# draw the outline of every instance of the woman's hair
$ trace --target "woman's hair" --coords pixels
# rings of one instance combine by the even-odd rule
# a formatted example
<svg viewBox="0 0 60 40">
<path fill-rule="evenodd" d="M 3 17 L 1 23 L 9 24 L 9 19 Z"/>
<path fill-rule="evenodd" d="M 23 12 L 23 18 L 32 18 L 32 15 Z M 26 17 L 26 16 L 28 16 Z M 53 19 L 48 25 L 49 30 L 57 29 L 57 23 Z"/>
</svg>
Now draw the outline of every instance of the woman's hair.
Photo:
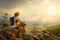
<svg viewBox="0 0 60 40">
<path fill-rule="evenodd" d="M 19 12 L 15 12 L 14 16 L 15 14 L 15 16 L 19 16 Z"/>
</svg>

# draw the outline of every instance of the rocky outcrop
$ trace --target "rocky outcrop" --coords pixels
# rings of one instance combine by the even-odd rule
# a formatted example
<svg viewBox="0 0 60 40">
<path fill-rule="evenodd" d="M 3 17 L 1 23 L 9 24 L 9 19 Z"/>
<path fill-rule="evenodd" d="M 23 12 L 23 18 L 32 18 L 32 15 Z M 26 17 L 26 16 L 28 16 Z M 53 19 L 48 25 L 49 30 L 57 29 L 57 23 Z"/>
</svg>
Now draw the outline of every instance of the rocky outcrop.
<svg viewBox="0 0 60 40">
<path fill-rule="evenodd" d="M 60 37 L 58 37 L 53 34 L 49 33 L 50 32 L 43 30 L 45 31 L 41 31 L 33 30 L 29 32 L 31 33 L 27 34 L 26 32 L 27 31 L 21 28 L 16 29 L 16 28 L 9 27 L 5 27 L 5 28 L 0 29 L 0 40 L 60 40 Z"/>
</svg>

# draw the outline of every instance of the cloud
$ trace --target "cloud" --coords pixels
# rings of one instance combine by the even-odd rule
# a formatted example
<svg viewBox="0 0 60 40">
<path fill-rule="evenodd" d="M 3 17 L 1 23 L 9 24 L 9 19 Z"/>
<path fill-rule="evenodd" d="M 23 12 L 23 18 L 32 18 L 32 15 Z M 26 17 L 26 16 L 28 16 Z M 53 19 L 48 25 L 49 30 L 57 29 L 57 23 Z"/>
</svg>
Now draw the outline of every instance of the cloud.
<svg viewBox="0 0 60 40">
<path fill-rule="evenodd" d="M 53 5 L 57 6 L 59 4 L 58 1 L 59 0 L 0 0 L 0 13 L 2 13 L 6 12 L 10 15 L 13 15 L 15 11 L 20 11 L 21 12 L 20 17 L 22 20 L 27 21 L 31 21 L 44 22 L 51 22 L 60 20 L 60 18 L 56 17 L 58 16 L 60 12 L 59 11 L 60 9 L 59 5 L 57 8 L 59 9 L 56 13 L 58 14 L 56 15 L 57 14 L 52 15 L 48 15 L 45 9 L 50 6 Z M 59 15 L 59 17 L 60 17 L 60 16 Z M 58 8 L 58 7 L 59 7 L 59 8 Z"/>
<path fill-rule="evenodd" d="M 25 0 L 0 0 L 0 7 L 5 8 L 11 8 L 16 7 L 23 4 L 24 2 L 25 4 Z"/>
<path fill-rule="evenodd" d="M 21 6 L 19 7 L 26 6 L 28 4 L 34 3 L 35 4 L 39 3 L 43 0 L 0 0 L 0 7 L 5 8 L 11 8 L 18 7 Z M 36 3 L 36 1 L 37 1 L 37 2 Z"/>
</svg>

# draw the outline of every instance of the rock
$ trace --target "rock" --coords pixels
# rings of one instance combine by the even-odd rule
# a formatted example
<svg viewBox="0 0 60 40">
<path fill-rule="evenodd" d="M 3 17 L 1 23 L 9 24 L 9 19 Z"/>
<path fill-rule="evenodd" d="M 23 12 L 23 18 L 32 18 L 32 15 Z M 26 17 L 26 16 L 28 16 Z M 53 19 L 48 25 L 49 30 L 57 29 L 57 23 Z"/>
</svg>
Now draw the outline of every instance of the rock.
<svg viewBox="0 0 60 40">
<path fill-rule="evenodd" d="M 25 32 L 27 31 L 21 28 L 15 29 L 17 28 L 9 27 L 5 27 L 1 29 L 0 30 L 0 40 L 60 40 L 60 37 L 58 37 L 52 34 L 47 31 L 40 31 L 34 30 L 30 31 L 30 34 L 28 34 Z"/>
</svg>

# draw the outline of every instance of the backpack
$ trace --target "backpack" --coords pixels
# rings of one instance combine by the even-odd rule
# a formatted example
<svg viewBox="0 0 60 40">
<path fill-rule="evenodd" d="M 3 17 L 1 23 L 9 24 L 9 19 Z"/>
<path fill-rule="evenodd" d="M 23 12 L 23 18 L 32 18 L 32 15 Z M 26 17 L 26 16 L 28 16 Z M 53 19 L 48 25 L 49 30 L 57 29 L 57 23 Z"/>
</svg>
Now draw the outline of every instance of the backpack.
<svg viewBox="0 0 60 40">
<path fill-rule="evenodd" d="M 10 17 L 10 21 L 12 26 L 14 25 L 14 17 Z"/>
</svg>

